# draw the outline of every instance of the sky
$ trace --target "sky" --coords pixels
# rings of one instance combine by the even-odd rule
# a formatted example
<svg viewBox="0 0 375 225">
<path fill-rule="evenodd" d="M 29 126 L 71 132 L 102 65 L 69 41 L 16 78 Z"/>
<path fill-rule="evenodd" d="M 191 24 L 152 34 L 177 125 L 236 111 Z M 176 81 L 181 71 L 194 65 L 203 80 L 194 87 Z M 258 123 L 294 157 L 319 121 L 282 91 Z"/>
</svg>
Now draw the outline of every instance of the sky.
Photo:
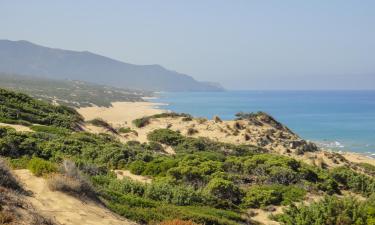
<svg viewBox="0 0 375 225">
<path fill-rule="evenodd" d="M 245 0 L 132 0 L 78 0 L 53 1 L 49 0 L 0 0 L 0 39 L 23 40 L 50 47 L 82 51 L 86 50 L 126 62 L 137 64 L 159 64 L 166 68 L 193 76 L 197 80 L 218 82 L 229 89 L 375 89 L 375 1 L 371 0 L 314 0 L 310 1 L 292 0 L 261 0 L 257 1 Z"/>
</svg>

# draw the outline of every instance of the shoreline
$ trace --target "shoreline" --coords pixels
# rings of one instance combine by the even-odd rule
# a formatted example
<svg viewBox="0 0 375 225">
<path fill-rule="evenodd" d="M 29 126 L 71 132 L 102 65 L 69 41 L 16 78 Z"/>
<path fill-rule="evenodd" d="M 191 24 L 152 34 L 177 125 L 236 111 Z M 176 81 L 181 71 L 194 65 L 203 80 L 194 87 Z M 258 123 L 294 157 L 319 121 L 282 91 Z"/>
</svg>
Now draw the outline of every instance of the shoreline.
<svg viewBox="0 0 375 225">
<path fill-rule="evenodd" d="M 159 99 L 156 97 L 146 97 L 144 102 L 113 102 L 112 105 L 114 106 L 108 108 L 95 106 L 80 108 L 76 110 L 87 120 L 91 120 L 97 118 L 102 118 L 110 123 L 115 126 L 132 126 L 132 120 L 143 117 L 166 112 L 170 112 L 170 110 L 161 109 L 158 107 L 167 105 L 169 104 L 165 103 L 151 102 L 146 100 L 150 100 Z M 357 163 L 367 163 L 375 165 L 375 158 L 368 154 L 358 152 L 337 150 L 320 147 L 321 151 L 338 153 L 345 157 L 349 161 Z"/>
</svg>

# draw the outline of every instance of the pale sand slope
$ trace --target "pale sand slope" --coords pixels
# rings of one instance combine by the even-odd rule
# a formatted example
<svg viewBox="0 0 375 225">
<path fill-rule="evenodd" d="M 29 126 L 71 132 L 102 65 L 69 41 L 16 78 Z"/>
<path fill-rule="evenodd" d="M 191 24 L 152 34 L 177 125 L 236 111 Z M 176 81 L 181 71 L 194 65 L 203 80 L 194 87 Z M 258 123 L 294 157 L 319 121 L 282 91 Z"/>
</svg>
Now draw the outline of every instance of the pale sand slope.
<svg viewBox="0 0 375 225">
<path fill-rule="evenodd" d="M 15 129 L 16 131 L 25 132 L 32 132 L 32 131 L 29 127 L 21 125 L 13 124 L 0 123 L 0 127 L 11 127 Z"/>
<path fill-rule="evenodd" d="M 131 124 L 131 120 L 132 121 L 143 116 L 148 116 L 164 112 L 163 110 L 155 108 L 158 106 L 163 105 L 159 103 L 143 102 L 112 102 L 113 107 L 105 108 L 107 107 L 89 107 L 79 108 L 78 111 L 83 117 L 84 115 L 85 120 L 91 120 L 97 118 L 101 118 L 114 125 L 119 126 L 127 124 Z"/>
<path fill-rule="evenodd" d="M 29 190 L 33 193 L 32 197 L 27 197 L 27 198 L 39 213 L 40 212 L 43 216 L 55 219 L 59 224 L 66 225 L 135 225 L 135 223 L 122 218 L 112 213 L 108 210 L 93 203 L 89 202 L 84 203 L 77 199 L 61 192 L 53 192 L 49 190 L 45 179 L 36 177 L 27 170 L 15 170 L 14 173 L 24 185 L 25 189 Z"/>
</svg>

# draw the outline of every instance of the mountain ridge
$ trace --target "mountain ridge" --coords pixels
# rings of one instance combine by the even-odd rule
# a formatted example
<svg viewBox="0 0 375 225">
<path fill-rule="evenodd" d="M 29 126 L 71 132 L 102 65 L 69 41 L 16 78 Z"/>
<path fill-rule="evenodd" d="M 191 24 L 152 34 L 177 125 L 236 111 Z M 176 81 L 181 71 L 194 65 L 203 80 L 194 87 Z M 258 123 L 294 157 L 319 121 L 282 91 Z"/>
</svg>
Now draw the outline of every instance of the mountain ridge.
<svg viewBox="0 0 375 225">
<path fill-rule="evenodd" d="M 162 66 L 157 64 L 147 65 L 137 65 L 124 62 L 87 51 L 77 51 L 46 47 L 23 40 L 19 41 L 0 40 L 0 72 L 13 73 L 24 75 L 36 75 L 49 78 L 62 79 L 73 79 L 80 80 L 113 86 L 121 88 L 129 88 L 156 91 L 223 91 L 222 85 L 213 84 L 210 82 L 200 82 L 188 75 L 167 69 Z"/>
</svg>

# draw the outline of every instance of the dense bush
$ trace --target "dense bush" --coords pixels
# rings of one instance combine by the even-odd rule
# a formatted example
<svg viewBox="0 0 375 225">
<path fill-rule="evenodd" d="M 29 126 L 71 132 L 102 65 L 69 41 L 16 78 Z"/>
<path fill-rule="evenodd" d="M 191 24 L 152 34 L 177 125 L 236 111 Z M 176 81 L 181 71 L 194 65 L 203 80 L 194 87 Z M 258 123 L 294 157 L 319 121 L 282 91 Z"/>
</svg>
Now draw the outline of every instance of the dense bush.
<svg viewBox="0 0 375 225">
<path fill-rule="evenodd" d="M 162 143 L 167 145 L 176 146 L 181 143 L 184 139 L 182 135 L 179 133 L 175 131 L 173 131 L 169 129 L 158 129 L 153 131 L 147 135 L 148 140 Z"/>
<path fill-rule="evenodd" d="M 294 202 L 302 200 L 306 193 L 306 191 L 300 188 L 294 186 L 274 185 L 261 185 L 259 186 L 253 186 L 248 189 L 245 197 L 243 201 L 243 206 L 248 207 L 256 208 L 263 207 L 270 205 L 278 205 L 282 204 L 285 205 L 290 204 Z"/>
<path fill-rule="evenodd" d="M 239 204 L 241 201 L 243 194 L 241 189 L 231 181 L 226 180 L 222 178 L 212 178 L 205 188 L 205 191 L 209 194 L 218 198 L 221 200 L 228 201 L 235 204 Z"/>
<path fill-rule="evenodd" d="M 375 225 L 375 199 L 373 197 L 364 202 L 359 201 L 354 198 L 325 197 L 322 201 L 306 206 L 306 205 L 297 206 L 293 205 L 286 209 L 283 214 L 275 217 L 276 220 L 285 225 L 330 225 L 334 224 L 341 225 Z"/>
<path fill-rule="evenodd" d="M 33 158 L 29 161 L 28 165 L 28 169 L 35 175 L 38 176 L 42 176 L 50 173 L 57 172 L 57 167 L 54 163 L 44 160 L 40 158 Z"/>
<path fill-rule="evenodd" d="M 357 193 L 359 193 L 365 196 L 368 196 L 375 192 L 375 179 L 362 174 L 357 173 L 348 168 L 344 167 L 338 167 L 340 168 L 335 168 L 331 173 L 333 178 L 345 188 Z"/>
</svg>

